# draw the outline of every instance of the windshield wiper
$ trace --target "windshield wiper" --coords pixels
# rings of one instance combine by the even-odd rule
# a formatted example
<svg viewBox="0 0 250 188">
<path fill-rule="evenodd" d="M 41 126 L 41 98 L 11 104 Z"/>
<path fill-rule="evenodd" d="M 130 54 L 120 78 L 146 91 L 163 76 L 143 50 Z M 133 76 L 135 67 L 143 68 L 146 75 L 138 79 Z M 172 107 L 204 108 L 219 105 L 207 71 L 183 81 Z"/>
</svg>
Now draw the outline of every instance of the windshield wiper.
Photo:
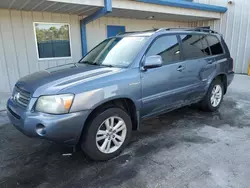
<svg viewBox="0 0 250 188">
<path fill-rule="evenodd" d="M 82 62 L 78 62 L 80 63 L 92 65 L 95 65 L 109 67 L 116 67 L 114 65 L 108 64 L 100 64 L 96 62 L 86 61 L 80 61 Z"/>
<path fill-rule="evenodd" d="M 82 62 L 78 62 L 80 63 L 92 65 L 99 65 L 99 64 L 95 62 L 85 61 L 80 61 Z"/>
<path fill-rule="evenodd" d="M 115 67 L 113 65 L 109 64 L 101 64 L 101 66 L 110 67 Z"/>
</svg>

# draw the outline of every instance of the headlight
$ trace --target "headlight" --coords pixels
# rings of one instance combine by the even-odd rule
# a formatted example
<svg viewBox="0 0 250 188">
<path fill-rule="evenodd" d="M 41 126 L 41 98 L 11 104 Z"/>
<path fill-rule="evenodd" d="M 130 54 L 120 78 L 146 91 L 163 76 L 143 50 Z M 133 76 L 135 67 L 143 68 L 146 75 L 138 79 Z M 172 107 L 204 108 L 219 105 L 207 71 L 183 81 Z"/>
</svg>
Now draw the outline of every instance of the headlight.
<svg viewBox="0 0 250 188">
<path fill-rule="evenodd" d="M 61 114 L 68 113 L 70 109 L 73 102 L 74 95 L 72 94 L 65 94 L 61 95 L 45 96 L 40 96 L 36 104 L 35 110 L 41 112 L 53 114 Z"/>
</svg>

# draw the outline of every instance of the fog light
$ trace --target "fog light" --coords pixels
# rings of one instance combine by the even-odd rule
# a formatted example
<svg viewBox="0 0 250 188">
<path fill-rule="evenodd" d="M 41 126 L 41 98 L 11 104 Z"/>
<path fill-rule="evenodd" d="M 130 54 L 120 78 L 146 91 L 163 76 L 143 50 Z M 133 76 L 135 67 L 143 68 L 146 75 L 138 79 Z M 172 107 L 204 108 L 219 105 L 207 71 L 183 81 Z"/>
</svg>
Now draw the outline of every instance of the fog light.
<svg viewBox="0 0 250 188">
<path fill-rule="evenodd" d="M 44 125 L 40 124 L 39 123 L 36 127 L 36 131 L 38 135 L 43 136 L 46 134 L 46 129 Z"/>
</svg>

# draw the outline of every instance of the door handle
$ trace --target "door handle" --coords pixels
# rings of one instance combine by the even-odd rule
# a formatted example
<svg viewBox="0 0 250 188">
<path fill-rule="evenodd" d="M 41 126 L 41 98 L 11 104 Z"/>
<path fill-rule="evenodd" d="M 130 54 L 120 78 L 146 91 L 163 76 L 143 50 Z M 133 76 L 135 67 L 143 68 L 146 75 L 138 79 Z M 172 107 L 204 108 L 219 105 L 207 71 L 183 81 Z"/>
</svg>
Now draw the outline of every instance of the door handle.
<svg viewBox="0 0 250 188">
<path fill-rule="evenodd" d="M 186 68 L 184 66 L 180 65 L 177 69 L 177 71 L 181 71 L 180 72 L 184 70 Z"/>
</svg>

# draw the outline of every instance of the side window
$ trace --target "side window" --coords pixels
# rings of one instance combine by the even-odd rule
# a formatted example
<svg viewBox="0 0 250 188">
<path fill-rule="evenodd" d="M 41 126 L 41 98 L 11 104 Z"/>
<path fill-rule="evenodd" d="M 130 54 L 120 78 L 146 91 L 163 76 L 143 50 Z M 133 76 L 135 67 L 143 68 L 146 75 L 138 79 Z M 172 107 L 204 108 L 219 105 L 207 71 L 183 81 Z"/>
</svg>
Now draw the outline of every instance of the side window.
<svg viewBox="0 0 250 188">
<path fill-rule="evenodd" d="M 180 49 L 178 41 L 176 35 L 169 35 L 167 36 L 163 36 L 157 39 L 156 40 L 150 48 L 147 53 L 146 56 L 147 57 L 154 55 L 159 55 L 162 57 L 164 64 L 170 64 L 180 60 L 181 59 L 180 54 Z"/>
<path fill-rule="evenodd" d="M 209 48 L 208 48 L 202 35 L 181 35 L 181 37 L 183 49 L 184 54 L 186 59 L 193 59 L 205 57 L 209 55 Z"/>
<path fill-rule="evenodd" d="M 218 38 L 214 36 L 209 35 L 206 37 L 211 50 L 212 55 L 217 55 L 225 53 L 223 51 L 223 49 L 220 42 Z"/>
</svg>

